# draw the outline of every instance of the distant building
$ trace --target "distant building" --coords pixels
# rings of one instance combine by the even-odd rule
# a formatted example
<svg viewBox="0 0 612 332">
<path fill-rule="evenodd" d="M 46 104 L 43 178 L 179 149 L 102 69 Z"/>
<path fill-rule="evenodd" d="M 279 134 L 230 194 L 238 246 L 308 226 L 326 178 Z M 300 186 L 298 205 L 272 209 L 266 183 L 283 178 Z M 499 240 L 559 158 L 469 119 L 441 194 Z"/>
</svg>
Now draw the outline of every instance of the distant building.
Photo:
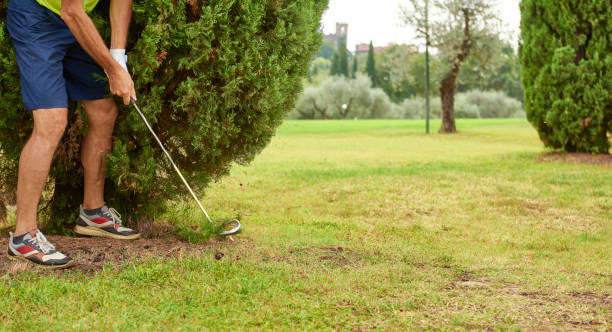
<svg viewBox="0 0 612 332">
<path fill-rule="evenodd" d="M 367 54 L 369 51 L 369 44 L 365 43 L 361 43 L 361 44 L 356 45 L 356 48 L 355 55 L 359 56 L 360 55 Z M 374 50 L 376 53 L 380 53 L 385 51 L 391 47 L 391 43 L 390 45 L 382 47 L 378 47 L 376 46 L 375 45 Z"/>
<path fill-rule="evenodd" d="M 366 54 L 369 52 L 369 44 L 363 43 L 361 43 L 356 45 L 355 55 L 358 56 Z"/>
<path fill-rule="evenodd" d="M 336 23 L 336 30 L 335 34 L 329 34 L 324 36 L 324 40 L 329 40 L 334 42 L 334 45 L 338 45 L 337 44 L 339 40 L 345 40 L 346 42 L 348 35 L 348 24 L 346 23 Z"/>
<path fill-rule="evenodd" d="M 389 49 L 392 45 L 387 45 L 389 46 L 377 47 L 375 45 L 374 50 L 377 53 L 383 52 Z"/>
</svg>

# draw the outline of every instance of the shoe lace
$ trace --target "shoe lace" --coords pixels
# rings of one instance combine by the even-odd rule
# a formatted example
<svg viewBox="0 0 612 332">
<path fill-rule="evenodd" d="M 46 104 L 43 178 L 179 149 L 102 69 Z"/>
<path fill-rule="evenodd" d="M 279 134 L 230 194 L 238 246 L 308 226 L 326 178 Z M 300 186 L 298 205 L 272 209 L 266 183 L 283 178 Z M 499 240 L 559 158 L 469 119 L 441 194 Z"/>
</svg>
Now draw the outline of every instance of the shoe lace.
<svg viewBox="0 0 612 332">
<path fill-rule="evenodd" d="M 108 211 L 111 217 L 115 224 L 121 225 L 122 223 L 121 216 L 118 212 L 118 211 L 113 208 L 109 208 Z"/>
<path fill-rule="evenodd" d="M 55 246 L 49 242 L 43 234 L 42 232 L 38 231 L 35 236 L 32 240 L 41 250 L 41 251 L 45 253 L 49 253 L 51 251 L 55 250 Z"/>
</svg>

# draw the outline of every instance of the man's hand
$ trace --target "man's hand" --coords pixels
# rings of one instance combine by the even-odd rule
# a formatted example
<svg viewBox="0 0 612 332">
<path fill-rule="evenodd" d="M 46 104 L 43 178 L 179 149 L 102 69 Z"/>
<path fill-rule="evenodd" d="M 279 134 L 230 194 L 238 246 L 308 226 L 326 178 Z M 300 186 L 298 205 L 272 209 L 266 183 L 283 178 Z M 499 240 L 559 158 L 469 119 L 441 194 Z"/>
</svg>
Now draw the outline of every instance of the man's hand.
<svg viewBox="0 0 612 332">
<path fill-rule="evenodd" d="M 120 96 L 123 100 L 125 105 L 128 105 L 130 102 L 130 98 L 136 99 L 134 89 L 134 85 L 130 76 L 130 82 L 128 83 L 125 77 L 119 73 L 120 74 L 115 76 L 116 78 L 111 79 L 111 75 L 107 74 L 109 78 L 109 82 L 111 93 Z M 127 57 L 125 54 L 125 49 L 111 49 L 110 54 L 121 67 L 126 72 L 129 74 L 127 66 Z M 128 94 L 126 97 L 126 93 Z"/>
<path fill-rule="evenodd" d="M 83 8 L 83 0 L 63 0 L 61 3 L 61 17 L 67 25 L 79 43 L 83 48 L 106 72 L 109 78 L 109 82 L 111 93 L 121 97 L 126 105 L 130 105 L 130 98 L 136 99 L 133 81 L 129 74 L 113 57 L 104 43 L 94 24 L 85 12 Z M 111 0 L 111 19 L 112 33 L 111 48 L 116 49 L 125 49 L 125 42 L 131 16 L 132 0 Z"/>
<path fill-rule="evenodd" d="M 122 98 L 125 105 L 130 105 L 130 98 L 137 99 L 134 87 L 134 84 L 130 75 L 122 66 L 117 63 L 112 72 L 107 73 L 109 78 L 110 92 Z"/>
</svg>

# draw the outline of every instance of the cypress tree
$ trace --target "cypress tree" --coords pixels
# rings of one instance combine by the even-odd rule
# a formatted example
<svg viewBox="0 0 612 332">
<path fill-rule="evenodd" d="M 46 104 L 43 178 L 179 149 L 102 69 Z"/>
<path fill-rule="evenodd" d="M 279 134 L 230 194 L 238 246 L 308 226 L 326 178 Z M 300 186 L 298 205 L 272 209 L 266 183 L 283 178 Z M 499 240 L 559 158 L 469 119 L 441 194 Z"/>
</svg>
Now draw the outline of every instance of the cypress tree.
<svg viewBox="0 0 612 332">
<path fill-rule="evenodd" d="M 356 74 L 358 71 L 358 58 L 356 54 L 353 58 L 352 73 L 351 73 L 352 78 L 356 78 Z"/>
<path fill-rule="evenodd" d="M 609 153 L 610 143 L 606 133 L 612 132 L 612 44 L 609 39 L 612 34 L 612 3 L 608 0 L 596 0 L 566 1 L 561 4 L 555 1 L 523 0 L 521 4 L 522 19 L 521 24 L 522 44 L 519 51 L 522 68 L 522 81 L 525 92 L 525 106 L 528 118 L 537 130 L 541 139 L 546 146 L 570 152 Z"/>
<path fill-rule="evenodd" d="M 227 174 L 233 162 L 244 164 L 249 162 L 267 145 L 286 114 L 293 106 L 301 89 L 302 78 L 306 76 L 309 63 L 321 45 L 320 20 L 328 0 L 265 1 L 255 0 L 180 1 L 168 0 L 134 0 L 134 14 L 127 49 L 140 105 L 188 180 L 200 191 L 211 181 Z M 114 133 L 113 151 L 108 157 L 106 201 L 128 216 L 127 223 L 133 226 L 138 220 L 148 221 L 163 212 L 165 205 L 186 194 L 183 186 L 132 108 L 122 106 Z M 14 192 L 17 166 L 21 149 L 32 129 L 31 113 L 22 111 L 18 68 L 5 24 L 7 0 L 0 0 L 0 130 L 0 192 Z M 73 103 L 67 132 L 60 146 L 50 173 L 50 181 L 55 190 L 50 202 L 42 202 L 41 206 L 48 206 L 47 230 L 63 231 L 65 220 L 75 220 L 83 190 L 79 146 L 87 125 L 80 107 Z M 102 0 L 92 15 L 105 39 L 109 41 L 108 0 Z"/>
<path fill-rule="evenodd" d="M 340 59 L 340 55 L 338 51 L 335 51 L 332 57 L 332 61 L 330 69 L 330 74 L 331 76 L 342 75 L 341 72 L 342 72 L 341 68 Z"/>
<path fill-rule="evenodd" d="M 372 82 L 372 86 L 376 88 L 376 75 L 375 60 L 375 56 L 374 49 L 372 41 L 371 40 L 369 47 L 368 55 L 366 65 L 366 72 L 370 78 Z"/>
<path fill-rule="evenodd" d="M 339 40 L 339 65 L 340 75 L 341 75 L 348 78 L 349 77 L 349 56 L 348 51 L 346 45 L 346 38 L 345 40 L 344 38 Z"/>
</svg>

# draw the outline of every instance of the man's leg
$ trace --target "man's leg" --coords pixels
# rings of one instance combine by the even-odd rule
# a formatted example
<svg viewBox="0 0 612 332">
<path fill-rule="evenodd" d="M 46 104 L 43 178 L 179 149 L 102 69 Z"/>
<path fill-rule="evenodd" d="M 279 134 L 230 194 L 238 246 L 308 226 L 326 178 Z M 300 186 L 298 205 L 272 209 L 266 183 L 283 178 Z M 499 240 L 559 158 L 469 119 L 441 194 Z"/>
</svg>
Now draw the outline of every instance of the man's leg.
<svg viewBox="0 0 612 332">
<path fill-rule="evenodd" d="M 37 213 L 39 201 L 46 182 L 54 154 L 67 126 L 67 109 L 61 108 L 59 109 L 41 109 L 33 111 L 34 125 L 33 133 L 24 147 L 20 156 L 17 192 L 16 229 L 15 235 L 19 236 L 29 232 L 33 237 L 37 233 Z"/>
<path fill-rule="evenodd" d="M 10 233 L 8 248 L 8 258 L 12 260 L 20 260 L 47 268 L 65 268 L 75 265 L 73 260 L 60 252 L 38 231 L 36 219 L 39 201 L 46 182 L 55 151 L 65 131 L 67 124 L 67 108 L 52 108 L 33 110 L 34 124 L 33 132 L 23 149 L 20 157 L 17 192 L 17 216 L 16 233 Z"/>
<path fill-rule="evenodd" d="M 117 114 L 117 106 L 111 98 L 92 101 L 84 101 L 83 104 L 89 120 L 89 130 L 82 143 L 81 150 L 81 158 L 85 173 L 85 180 L 84 203 L 80 210 L 75 232 L 79 234 L 91 236 L 98 236 L 115 239 L 130 240 L 139 238 L 140 234 L 132 229 L 122 226 L 120 215 L 112 208 L 106 206 L 104 198 L 105 157 L 110 151 L 112 134 Z"/>
<path fill-rule="evenodd" d="M 84 169 L 84 197 L 83 208 L 91 210 L 99 208 L 105 205 L 104 194 L 105 168 L 105 156 L 111 151 L 111 140 L 115 122 L 117 117 L 117 107 L 113 99 L 102 99 L 93 101 L 83 101 L 83 106 L 87 115 L 89 124 L 89 128 L 87 133 L 83 140 L 81 148 L 81 159 Z"/>
</svg>

